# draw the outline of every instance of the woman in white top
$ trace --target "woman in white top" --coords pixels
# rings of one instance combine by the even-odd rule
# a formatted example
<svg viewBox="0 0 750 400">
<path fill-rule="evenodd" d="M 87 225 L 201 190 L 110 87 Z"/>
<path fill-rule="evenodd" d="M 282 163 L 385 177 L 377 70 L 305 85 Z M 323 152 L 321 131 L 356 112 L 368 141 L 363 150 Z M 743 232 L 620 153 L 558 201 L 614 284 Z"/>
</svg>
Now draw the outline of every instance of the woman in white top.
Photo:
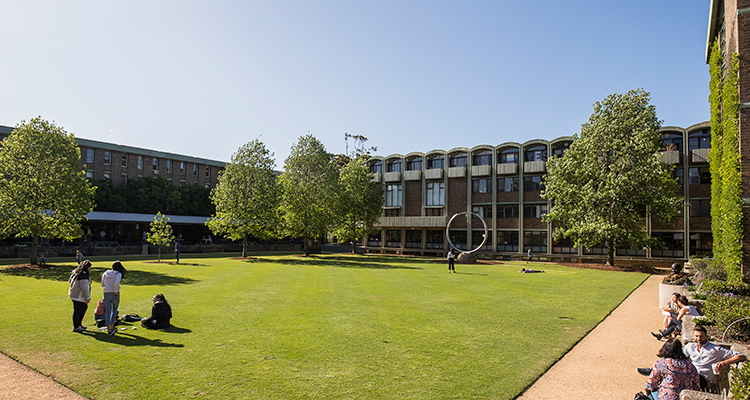
<svg viewBox="0 0 750 400">
<path fill-rule="evenodd" d="M 669 325 L 665 330 L 661 330 L 659 334 L 652 333 L 653 336 L 660 340 L 664 337 L 669 335 L 677 330 L 681 330 L 682 325 L 682 321 L 685 315 L 698 316 L 700 315 L 694 307 L 689 305 L 686 297 L 681 295 L 678 299 L 678 303 L 680 307 L 677 317 L 672 319 Z"/>
<path fill-rule="evenodd" d="M 108 335 L 111 336 L 116 332 L 115 326 L 120 299 L 120 281 L 127 271 L 126 270 L 119 261 L 115 261 L 113 264 L 111 269 L 104 272 L 101 279 L 101 285 L 103 288 L 103 299 L 105 311 L 105 323 L 108 328 Z"/>
</svg>

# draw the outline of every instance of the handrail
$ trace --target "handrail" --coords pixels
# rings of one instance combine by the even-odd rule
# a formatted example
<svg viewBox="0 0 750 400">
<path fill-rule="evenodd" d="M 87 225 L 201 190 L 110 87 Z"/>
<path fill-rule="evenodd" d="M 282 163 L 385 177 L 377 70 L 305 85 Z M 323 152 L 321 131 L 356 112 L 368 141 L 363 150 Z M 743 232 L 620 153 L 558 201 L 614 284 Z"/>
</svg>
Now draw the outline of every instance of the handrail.
<svg viewBox="0 0 750 400">
<path fill-rule="evenodd" d="M 720 341 L 724 342 L 724 339 L 727 332 L 731 326 L 740 321 L 750 319 L 750 317 L 743 317 L 745 318 L 741 318 L 733 322 L 729 325 L 727 327 L 724 331 L 722 335 L 722 340 Z"/>
</svg>

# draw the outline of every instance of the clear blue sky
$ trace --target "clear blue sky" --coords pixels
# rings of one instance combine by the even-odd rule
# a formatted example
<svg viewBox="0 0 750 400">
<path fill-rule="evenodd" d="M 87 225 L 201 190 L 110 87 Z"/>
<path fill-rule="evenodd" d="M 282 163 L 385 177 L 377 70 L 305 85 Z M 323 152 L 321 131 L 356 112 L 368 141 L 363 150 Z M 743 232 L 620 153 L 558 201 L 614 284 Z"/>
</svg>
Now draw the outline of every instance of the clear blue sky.
<svg viewBox="0 0 750 400">
<path fill-rule="evenodd" d="M 281 1 L 21 1 L 0 2 L 0 125 L 12 126 L 37 116 L 53 121 L 79 137 L 227 161 L 240 145 L 259 137 L 275 155 L 277 168 L 281 169 L 293 143 L 308 131 L 322 141 L 329 152 L 344 153 L 344 132 L 366 136 L 379 155 L 456 148 L 576 134 L 592 113 L 592 104 L 612 93 L 642 88 L 650 92 L 662 124 L 685 127 L 708 120 L 708 69 L 704 61 L 709 2 L 693 0 L 569 1 Z"/>
</svg>

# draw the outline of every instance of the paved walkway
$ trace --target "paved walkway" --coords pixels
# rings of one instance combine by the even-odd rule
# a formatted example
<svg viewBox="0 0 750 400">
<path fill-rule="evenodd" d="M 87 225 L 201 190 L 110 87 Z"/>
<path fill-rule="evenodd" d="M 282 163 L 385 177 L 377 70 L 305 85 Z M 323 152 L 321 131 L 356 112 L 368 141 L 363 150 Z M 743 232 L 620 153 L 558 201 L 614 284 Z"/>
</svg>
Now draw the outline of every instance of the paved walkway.
<svg viewBox="0 0 750 400">
<path fill-rule="evenodd" d="M 636 367 L 648 367 L 652 365 L 663 342 L 656 341 L 649 333 L 661 326 L 663 318 L 658 307 L 658 285 L 663 276 L 652 275 L 601 323 L 559 361 L 519 398 L 524 400 L 605 398 L 610 399 L 632 399 L 635 393 L 643 389 L 646 378 L 635 371 Z M 22 400 L 51 399 L 80 400 L 84 398 L 49 378 L 19 363 L 0 353 L 0 399 L 18 399 Z"/>
</svg>

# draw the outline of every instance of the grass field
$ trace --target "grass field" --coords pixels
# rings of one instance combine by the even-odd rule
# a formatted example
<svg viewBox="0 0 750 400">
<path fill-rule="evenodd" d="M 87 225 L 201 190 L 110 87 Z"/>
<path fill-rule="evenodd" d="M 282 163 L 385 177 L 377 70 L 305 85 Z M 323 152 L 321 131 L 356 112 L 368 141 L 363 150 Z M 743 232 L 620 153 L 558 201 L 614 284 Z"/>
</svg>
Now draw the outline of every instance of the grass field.
<svg viewBox="0 0 750 400">
<path fill-rule="evenodd" d="M 0 350 L 92 399 L 250 398 L 255 399 L 511 399 L 520 393 L 607 315 L 646 278 L 646 274 L 577 269 L 549 264 L 533 264 L 546 270 L 545 274 L 518 274 L 524 263 L 457 265 L 458 274 L 448 274 L 445 261 L 395 257 L 330 255 L 311 257 L 262 255 L 252 260 L 184 257 L 182 265 L 122 258 L 129 273 L 122 281 L 120 312 L 149 315 L 152 295 L 163 292 L 174 308 L 173 327 L 165 331 L 132 330 L 129 324 L 113 338 L 94 330 L 93 309 L 102 292 L 97 281 L 112 259 L 94 259 L 92 301 L 84 323 L 90 330 L 82 334 L 72 333 L 72 303 L 67 297 L 67 278 L 75 264 L 51 260 L 57 267 L 42 269 L 0 269 Z"/>
</svg>

